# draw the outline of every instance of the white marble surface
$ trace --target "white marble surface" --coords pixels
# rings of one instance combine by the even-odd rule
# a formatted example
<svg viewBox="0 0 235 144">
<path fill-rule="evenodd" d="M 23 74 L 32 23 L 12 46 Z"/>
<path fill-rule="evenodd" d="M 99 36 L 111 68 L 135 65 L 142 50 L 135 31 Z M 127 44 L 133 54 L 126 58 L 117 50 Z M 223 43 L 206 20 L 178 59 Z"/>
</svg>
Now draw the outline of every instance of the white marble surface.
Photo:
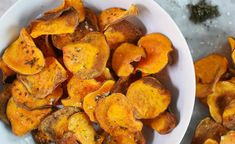
<svg viewBox="0 0 235 144">
<path fill-rule="evenodd" d="M 190 50 L 193 56 L 194 60 L 213 52 L 219 52 L 225 55 L 229 53 L 229 49 L 227 45 L 227 39 L 226 41 L 227 36 L 231 35 L 235 36 L 235 0 L 225 0 L 227 1 L 219 0 L 211 0 L 212 3 L 218 5 L 222 15 L 218 18 L 211 20 L 199 25 L 195 25 L 188 20 L 188 10 L 186 5 L 189 3 L 194 3 L 198 0 L 154 0 L 157 2 L 169 13 L 178 25 L 181 30 L 186 38 L 190 48 Z M 200 119 L 207 115 L 207 109 L 203 106 L 200 103 L 196 102 L 195 108 L 191 123 L 187 132 L 181 144 L 191 144 L 191 138 L 194 132 L 195 125 L 199 122 Z M 0 17 L 13 3 L 17 0 L 0 0 Z"/>
</svg>

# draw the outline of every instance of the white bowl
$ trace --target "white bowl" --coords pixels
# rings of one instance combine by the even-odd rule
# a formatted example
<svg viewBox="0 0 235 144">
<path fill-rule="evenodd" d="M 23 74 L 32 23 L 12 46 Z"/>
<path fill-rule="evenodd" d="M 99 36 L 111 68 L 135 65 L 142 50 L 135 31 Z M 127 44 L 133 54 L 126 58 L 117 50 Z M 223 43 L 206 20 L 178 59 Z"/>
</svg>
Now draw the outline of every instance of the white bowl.
<svg viewBox="0 0 235 144">
<path fill-rule="evenodd" d="M 117 7 L 128 8 L 132 4 L 137 4 L 140 9 L 140 14 L 137 18 L 146 26 L 147 33 L 156 32 L 160 32 L 164 34 L 169 37 L 172 41 L 175 48 L 177 52 L 177 58 L 175 58 L 175 64 L 168 66 L 167 70 L 169 77 L 163 77 L 165 85 L 172 91 L 173 99 L 172 105 L 172 109 L 177 115 L 179 121 L 178 125 L 170 134 L 162 136 L 148 130 L 145 133 L 147 140 L 149 144 L 179 144 L 183 137 L 186 131 L 191 118 L 192 113 L 194 105 L 195 95 L 195 77 L 193 63 L 191 55 L 187 44 L 182 34 L 175 23 L 171 18 L 157 3 L 152 0 L 83 0 L 86 2 L 86 6 L 100 10 L 107 8 L 113 7 Z M 17 37 L 21 28 L 25 26 L 33 19 L 43 12 L 59 5 L 62 2 L 59 0 L 19 0 L 16 4 L 9 9 L 0 19 L 0 48 L 1 52 Z M 0 122 L 0 137 L 1 143 L 6 144 L 18 144 L 33 143 L 32 139 L 30 135 L 20 138 L 13 135 L 7 126 Z"/>
</svg>

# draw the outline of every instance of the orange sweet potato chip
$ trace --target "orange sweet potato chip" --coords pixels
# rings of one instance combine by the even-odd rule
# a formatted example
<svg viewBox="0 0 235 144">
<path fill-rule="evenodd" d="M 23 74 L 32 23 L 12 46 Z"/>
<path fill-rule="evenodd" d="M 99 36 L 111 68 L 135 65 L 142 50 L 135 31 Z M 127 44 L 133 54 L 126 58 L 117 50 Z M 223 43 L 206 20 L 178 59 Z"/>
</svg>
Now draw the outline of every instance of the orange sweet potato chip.
<svg viewBox="0 0 235 144">
<path fill-rule="evenodd" d="M 101 12 L 100 16 L 99 17 L 99 22 L 101 30 L 101 31 L 105 31 L 109 26 L 123 20 L 125 18 L 131 16 L 136 16 L 138 13 L 138 9 L 136 5 L 131 5 L 129 9 L 127 10 L 120 8 L 115 8 L 117 7 L 111 8 L 109 8 Z"/>
<path fill-rule="evenodd" d="M 69 97 L 67 99 L 63 99 L 62 102 L 63 105 L 66 106 L 71 106 L 82 107 L 83 98 L 88 94 L 93 92 L 97 90 L 101 85 L 100 83 L 93 79 L 87 80 L 82 80 L 75 76 L 73 76 L 70 80 L 67 85 L 67 89 Z"/>
<path fill-rule="evenodd" d="M 125 43 L 121 45 L 120 45 L 115 51 L 112 58 L 112 67 L 113 69 L 119 77 L 124 77 L 129 76 L 132 72 L 133 74 L 134 69 L 133 65 L 130 64 L 133 62 L 139 62 L 143 56 L 144 58 L 145 56 L 145 52 L 143 48 L 135 46 L 135 45 L 129 43 Z"/>
<path fill-rule="evenodd" d="M 96 122 L 95 113 L 96 106 L 98 101 L 103 98 L 109 95 L 111 90 L 115 83 L 113 80 L 109 80 L 105 82 L 104 83 L 97 91 L 90 93 L 89 94 L 85 96 L 83 103 L 83 108 L 85 112 L 89 117 L 92 122 Z"/>
<path fill-rule="evenodd" d="M 169 91 L 163 87 L 161 83 L 156 79 L 152 77 L 145 77 L 131 84 L 127 91 L 127 97 L 130 103 L 135 109 L 136 114 L 136 118 L 141 119 L 151 119 L 156 117 L 167 109 L 171 101 L 171 95 Z"/>
<path fill-rule="evenodd" d="M 103 34 L 98 32 L 93 32 L 88 34 L 79 42 L 78 42 L 68 45 L 63 48 L 63 57 L 65 65 L 69 71 L 70 71 L 75 75 L 81 79 L 91 79 L 100 76 L 105 69 L 109 56 L 109 48 Z"/>
<path fill-rule="evenodd" d="M 197 97 L 202 98 L 206 98 L 207 96 L 208 95 L 212 93 L 214 88 L 216 84 L 220 79 L 223 74 L 227 71 L 228 66 L 228 62 L 226 58 L 217 54 L 212 54 L 208 56 L 199 60 L 194 64 L 196 75 L 197 86 L 196 93 Z"/>
<path fill-rule="evenodd" d="M 96 140 L 95 139 L 96 133 L 94 128 L 93 127 L 91 122 L 90 122 L 88 117 L 82 111 L 71 116 L 68 121 L 68 130 L 73 132 L 77 138 L 78 141 L 83 144 L 96 144 Z"/>
<path fill-rule="evenodd" d="M 14 102 L 19 105 L 29 110 L 39 109 L 49 107 L 51 107 L 56 104 L 62 95 L 63 94 L 63 90 L 61 87 L 57 87 L 53 92 L 43 99 L 38 99 L 36 98 L 28 92 L 26 88 L 20 81 L 16 80 L 15 80 L 12 86 L 12 87 L 11 91 Z"/>
<path fill-rule="evenodd" d="M 235 131 L 231 131 L 229 132 L 225 135 L 221 137 L 221 139 L 220 144 L 235 144 Z"/>
<path fill-rule="evenodd" d="M 48 95 L 52 93 L 55 88 L 67 79 L 67 73 L 65 69 L 63 67 L 56 59 L 52 57 L 48 57 L 47 59 L 46 57 L 46 63 L 45 67 L 40 73 L 33 75 L 28 76 L 26 75 L 18 75 L 18 80 L 22 82 L 27 89 L 29 93 L 35 97 L 36 98 L 44 98 Z"/>
<path fill-rule="evenodd" d="M 141 132 L 137 132 L 135 133 L 131 133 L 127 135 L 122 135 L 114 137 L 113 138 L 114 144 L 117 144 L 115 143 L 120 144 L 145 144 L 145 139 L 142 133 Z"/>
<path fill-rule="evenodd" d="M 38 37 L 35 39 L 34 40 L 34 41 L 36 45 L 42 52 L 45 58 L 46 57 L 56 57 L 55 51 L 54 51 L 53 47 L 50 42 L 49 37 L 47 34 L 46 36 L 42 36 Z"/>
<path fill-rule="evenodd" d="M 61 49 L 65 46 L 71 43 L 77 42 L 82 39 L 85 35 L 91 32 L 98 31 L 99 31 L 98 22 L 96 14 L 90 9 L 87 8 L 85 9 L 86 13 L 86 17 L 85 21 L 82 22 L 77 26 L 75 31 L 73 32 L 75 33 L 67 34 L 53 35 L 52 37 L 52 41 L 55 47 L 59 49 Z"/>
<path fill-rule="evenodd" d="M 45 61 L 42 52 L 37 48 L 32 39 L 25 29 L 23 28 L 20 33 L 20 34 L 19 38 L 8 47 L 5 51 L 2 58 L 4 63 L 11 69 L 20 74 L 28 75 L 32 75 L 37 73 L 41 71 L 43 68 L 45 64 Z"/>
<path fill-rule="evenodd" d="M 54 14 L 55 13 L 45 15 L 45 16 L 40 19 L 36 20 L 31 23 L 31 28 L 30 26 L 31 31 L 30 35 L 34 38 L 36 38 L 42 35 L 50 35 L 57 34 L 72 33 L 74 32 L 78 24 L 78 14 L 74 8 L 67 8 L 69 9 L 65 9 Z"/>
<path fill-rule="evenodd" d="M 169 62 L 169 53 L 173 51 L 172 43 L 171 42 L 167 37 L 160 33 L 153 33 L 142 37 L 138 42 L 139 47 L 143 47 L 145 49 L 146 53 L 146 58 L 143 58 L 139 63 L 136 69 L 146 74 L 152 74 L 160 72 L 163 68 L 164 69 Z"/>
<path fill-rule="evenodd" d="M 3 82 L 5 81 L 7 77 L 15 75 L 16 73 L 7 66 L 1 58 L 0 60 L 0 68 L 2 72 Z"/>
<path fill-rule="evenodd" d="M 13 98 L 11 98 L 8 103 L 7 108 L 7 116 L 11 124 L 13 133 L 18 136 L 22 136 L 33 130 L 37 128 L 43 118 L 51 112 L 51 109 L 44 109 L 29 111 L 25 109 L 18 106 L 17 105 L 14 101 Z"/>
<path fill-rule="evenodd" d="M 135 43 L 139 40 L 142 35 L 143 37 L 143 33 L 140 28 L 139 28 L 133 24 L 127 21 L 126 19 L 115 24 L 109 26 L 105 32 L 104 31 L 104 35 L 105 35 L 110 48 L 112 49 L 116 49 L 120 44 L 127 42 L 131 43 Z"/>
<path fill-rule="evenodd" d="M 100 100 L 97 105 L 95 112 L 95 116 L 101 128 L 102 128 L 107 132 L 111 134 L 109 135 L 116 136 L 137 132 L 141 132 L 143 124 L 139 121 L 135 120 L 132 106 L 130 104 L 125 96 L 119 93 L 115 93 L 105 98 Z"/>
</svg>

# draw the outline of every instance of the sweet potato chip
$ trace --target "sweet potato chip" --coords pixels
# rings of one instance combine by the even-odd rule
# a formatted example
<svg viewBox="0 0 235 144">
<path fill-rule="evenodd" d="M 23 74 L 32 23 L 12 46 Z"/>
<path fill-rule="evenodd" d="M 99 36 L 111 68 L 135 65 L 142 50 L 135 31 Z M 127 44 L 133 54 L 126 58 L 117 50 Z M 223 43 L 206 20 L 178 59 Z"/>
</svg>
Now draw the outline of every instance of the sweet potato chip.
<svg viewBox="0 0 235 144">
<path fill-rule="evenodd" d="M 225 135 L 221 137 L 221 139 L 220 144 L 235 144 L 235 131 L 231 131 L 229 132 Z"/>
<path fill-rule="evenodd" d="M 55 47 L 59 49 L 61 49 L 65 46 L 71 43 L 77 42 L 82 39 L 85 35 L 91 32 L 98 31 L 99 31 L 98 22 L 96 15 L 91 9 L 86 8 L 85 10 L 86 12 L 86 17 L 85 21 L 84 21 L 79 24 L 74 32 L 75 33 L 70 34 L 66 34 L 54 35 L 52 37 L 52 41 Z"/>
<path fill-rule="evenodd" d="M 65 69 L 63 67 L 56 59 L 52 57 L 48 57 L 47 59 L 46 57 L 46 64 L 44 68 L 40 73 L 33 75 L 28 76 L 26 75 L 18 75 L 18 80 L 22 82 L 29 92 L 32 95 L 36 98 L 44 98 L 48 95 L 52 93 L 55 88 L 67 79 L 67 73 Z"/>
<path fill-rule="evenodd" d="M 202 144 L 220 144 L 218 142 L 212 139 L 208 139 Z"/>
<path fill-rule="evenodd" d="M 210 94 L 213 92 L 215 85 L 220 79 L 223 74 L 227 71 L 228 66 L 228 62 L 226 58 L 217 54 L 212 54 L 208 56 L 199 60 L 194 64 L 196 75 L 197 86 L 196 93 L 197 97 L 201 98 L 205 98 Z"/>
<path fill-rule="evenodd" d="M 174 114 L 167 112 L 165 112 L 161 114 L 160 115 L 153 119 L 149 119 L 144 121 L 144 122 L 160 134 L 162 134 L 162 135 L 170 133 L 176 126 L 177 124 L 176 116 Z"/>
<path fill-rule="evenodd" d="M 220 141 L 220 136 L 221 136 L 227 133 L 227 129 L 220 124 L 215 122 L 215 121 L 208 117 L 204 119 L 203 119 L 199 124 L 196 129 L 193 140 L 192 139 L 192 144 L 200 144 L 204 143 L 208 138 L 209 140 L 209 138 L 214 140 L 218 142 Z"/>
<path fill-rule="evenodd" d="M 92 122 L 96 122 L 97 121 L 95 117 L 95 111 L 97 103 L 99 100 L 109 95 L 111 90 L 115 83 L 115 81 L 111 80 L 109 80 L 105 82 L 104 83 L 97 91 L 90 93 L 89 94 L 85 96 L 83 103 L 83 108 L 85 112 L 89 117 Z"/>
<path fill-rule="evenodd" d="M 135 46 L 135 45 L 129 43 L 125 43 L 121 45 L 115 50 L 115 51 L 112 58 L 112 67 L 113 69 L 119 77 L 125 77 L 130 75 L 134 70 L 134 66 L 130 64 L 134 62 L 139 62 L 143 56 L 144 58 L 145 56 L 145 52 L 143 48 Z"/>
<path fill-rule="evenodd" d="M 104 33 L 105 36 L 109 46 L 111 49 L 115 49 L 121 44 L 127 42 L 131 43 L 135 43 L 139 40 L 142 35 L 143 37 L 143 33 L 140 28 L 139 28 L 133 24 L 125 20 L 119 22 L 115 24 L 114 24 L 107 28 L 107 29 Z"/>
<path fill-rule="evenodd" d="M 115 8 L 117 7 L 111 8 L 109 8 L 101 12 L 100 16 L 99 17 L 99 22 L 101 30 L 102 31 L 104 31 L 111 25 L 121 21 L 127 17 L 131 16 L 135 16 L 138 15 L 138 9 L 136 5 L 131 5 L 129 9 L 127 10 L 120 8 Z"/>
<path fill-rule="evenodd" d="M 25 109 L 18 106 L 17 105 L 12 98 L 11 98 L 8 103 L 7 108 L 7 116 L 11 124 L 13 133 L 18 136 L 22 136 L 33 130 L 37 128 L 43 118 L 51 112 L 51 109 L 45 109 L 29 111 Z"/>
<path fill-rule="evenodd" d="M 222 116 L 223 120 L 223 125 L 228 128 L 231 129 L 235 130 L 235 99 L 231 101 L 225 108 Z"/>
<path fill-rule="evenodd" d="M 109 68 L 106 67 L 102 74 L 98 77 L 96 78 L 95 79 L 100 82 L 105 82 L 107 80 L 114 80 L 112 73 L 111 73 Z"/>
<path fill-rule="evenodd" d="M 15 75 L 16 73 L 7 66 L 1 58 L 0 60 L 0 68 L 2 72 L 3 82 L 5 81 L 7 77 Z"/>
<path fill-rule="evenodd" d="M 40 72 L 43 68 L 45 64 L 45 61 L 42 53 L 36 46 L 30 36 L 24 28 L 23 28 L 20 33 L 20 34 L 19 38 L 8 47 L 5 51 L 2 58 L 5 64 L 7 64 L 8 67 L 18 73 L 26 75 L 32 75 L 37 73 Z"/>
<path fill-rule="evenodd" d="M 67 99 L 63 99 L 62 102 L 63 105 L 66 106 L 71 106 L 82 107 L 82 102 L 84 97 L 88 94 L 93 92 L 97 90 L 101 85 L 100 83 L 93 79 L 87 80 L 82 80 L 75 76 L 73 76 L 70 80 L 67 85 L 67 89 L 69 97 Z"/>
<path fill-rule="evenodd" d="M 216 122 L 221 123 L 222 123 L 222 114 L 224 110 L 224 108 L 228 105 L 231 100 L 235 99 L 235 90 L 234 92 L 235 87 L 235 83 L 234 83 L 230 81 L 222 81 L 217 83 L 214 92 L 212 94 L 208 95 L 207 100 L 207 104 L 208 104 L 211 116 Z"/>
<path fill-rule="evenodd" d="M 144 48 L 146 52 L 146 58 L 143 58 L 139 63 L 136 69 L 139 70 L 144 73 L 148 74 L 152 74 L 160 72 L 163 68 L 164 69 L 169 62 L 169 53 L 173 51 L 172 43 L 171 42 L 167 37 L 160 33 L 151 33 L 153 34 L 149 34 L 141 38 L 138 42 L 138 44 L 139 46 Z"/>
<path fill-rule="evenodd" d="M 132 107 L 125 96 L 119 93 L 115 93 L 111 95 L 110 96 L 100 100 L 97 105 L 95 112 L 95 116 L 100 125 L 100 127 L 104 129 L 107 132 L 111 134 L 109 135 L 116 136 L 137 132 L 141 132 L 143 124 L 139 121 L 135 120 Z"/>
<path fill-rule="evenodd" d="M 38 99 L 36 98 L 28 92 L 26 88 L 20 81 L 16 80 L 15 80 L 12 86 L 12 87 L 11 91 L 14 102 L 19 105 L 29 110 L 31 110 L 45 108 L 51 107 L 56 104 L 62 95 L 63 94 L 63 90 L 61 87 L 57 87 L 53 92 L 43 99 Z"/>
<path fill-rule="evenodd" d="M 135 133 L 131 133 L 127 135 L 123 135 L 119 136 L 113 138 L 116 143 L 119 144 L 145 144 L 145 139 L 142 133 L 141 132 L 137 132 Z"/>
<path fill-rule="evenodd" d="M 68 121 L 69 117 L 76 113 L 80 111 L 80 109 L 75 107 L 65 107 L 55 112 L 48 116 L 43 120 L 39 126 L 38 131 L 44 133 L 44 135 L 50 139 L 54 139 L 54 140 L 62 138 L 65 133 L 68 132 Z"/>
<path fill-rule="evenodd" d="M 4 85 L 3 89 L 0 93 L 0 120 L 1 120 L 6 123 L 9 124 L 9 122 L 6 114 L 7 104 L 9 100 L 11 97 L 11 86 L 9 85 Z"/>
<path fill-rule="evenodd" d="M 233 63 L 235 63 L 235 50 L 234 52 L 235 48 L 235 39 L 233 37 L 229 37 L 228 39 L 231 49 L 232 53 L 231 57 L 232 56 Z"/>
<path fill-rule="evenodd" d="M 64 9 L 66 9 L 70 7 L 73 7 L 78 12 L 78 16 L 79 22 L 82 22 L 85 18 L 85 12 L 86 14 L 84 7 L 83 1 L 81 0 L 64 0 L 63 4 L 56 8 L 45 13 L 46 14 L 50 14 L 55 13 Z"/>
<path fill-rule="evenodd" d="M 96 133 L 93 127 L 91 121 L 90 123 L 89 119 L 84 113 L 80 112 L 73 115 L 69 118 L 68 126 L 68 130 L 74 133 L 75 133 L 76 136 L 78 141 L 83 144 L 96 144 L 95 138 L 96 134 Z"/>
<path fill-rule="evenodd" d="M 34 38 L 36 38 L 42 35 L 50 35 L 57 34 L 72 33 L 74 32 L 78 24 L 78 15 L 77 11 L 73 8 L 67 8 L 69 9 L 64 9 L 58 12 L 46 15 L 40 19 L 36 20 L 31 23 L 31 31 L 30 35 Z"/>
<path fill-rule="evenodd" d="M 127 97 L 132 106 L 135 108 L 136 115 L 135 115 L 137 119 L 151 119 L 156 117 L 167 109 L 171 101 L 171 96 L 170 92 L 166 89 L 162 85 L 158 80 L 152 77 L 145 77 L 131 84 L 127 92 Z"/>
<path fill-rule="evenodd" d="M 109 56 L 109 48 L 103 34 L 98 32 L 93 32 L 88 34 L 79 42 L 68 45 L 63 48 L 63 57 L 65 65 L 68 69 L 70 71 L 81 79 L 91 79 L 97 77 L 102 74 L 106 66 Z"/>
<path fill-rule="evenodd" d="M 35 39 L 34 40 L 34 41 L 36 45 L 42 52 L 45 57 L 56 57 L 55 51 L 54 51 L 53 47 L 50 42 L 49 37 L 47 34 L 46 36 L 42 36 L 38 37 Z"/>
</svg>

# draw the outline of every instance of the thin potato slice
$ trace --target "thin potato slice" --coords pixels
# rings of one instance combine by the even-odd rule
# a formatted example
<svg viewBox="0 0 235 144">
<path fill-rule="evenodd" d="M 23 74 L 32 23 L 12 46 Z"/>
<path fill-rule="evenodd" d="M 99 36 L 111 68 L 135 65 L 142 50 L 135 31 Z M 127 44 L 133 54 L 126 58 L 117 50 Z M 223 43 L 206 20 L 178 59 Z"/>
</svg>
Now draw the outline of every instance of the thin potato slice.
<svg viewBox="0 0 235 144">
<path fill-rule="evenodd" d="M 77 42 L 82 39 L 85 35 L 91 32 L 98 31 L 99 31 L 98 22 L 96 14 L 90 9 L 87 8 L 85 9 L 86 13 L 86 17 L 85 21 L 82 22 L 77 26 L 75 32 L 71 34 L 67 34 L 53 35 L 52 37 L 52 41 L 55 47 L 59 49 L 61 49 L 65 46 L 71 43 Z"/>
<path fill-rule="evenodd" d="M 220 81 L 222 82 L 218 82 L 216 85 L 214 92 L 207 97 L 207 104 L 208 104 L 211 116 L 216 122 L 221 123 L 222 123 L 222 114 L 224 110 L 225 106 L 227 106 L 231 100 L 235 99 L 235 93 L 234 88 L 235 90 L 235 83 L 234 83 L 230 81 Z"/>
<path fill-rule="evenodd" d="M 134 62 L 139 62 L 143 56 L 144 58 L 145 56 L 145 52 L 143 48 L 135 46 L 135 45 L 129 43 L 125 43 L 121 45 L 115 50 L 115 51 L 112 58 L 112 67 L 116 73 L 119 77 L 126 77 L 130 75 L 134 70 L 134 66 L 130 64 Z"/>
<path fill-rule="evenodd" d="M 91 79 L 100 76 L 105 69 L 107 61 L 108 61 L 110 51 L 104 36 L 102 33 L 97 32 L 93 32 L 88 34 L 79 42 L 65 46 L 63 49 L 63 57 L 65 65 L 69 71 L 70 71 L 81 79 Z"/>
<path fill-rule="evenodd" d="M 30 27 L 31 31 L 30 35 L 34 38 L 36 38 L 42 35 L 50 35 L 57 34 L 72 33 L 74 32 L 78 24 L 78 14 L 74 8 L 69 8 L 58 12 L 56 13 L 60 13 L 58 15 L 53 13 L 49 15 L 47 15 L 42 18 L 32 22 Z M 55 19 L 55 15 L 57 16 Z"/>
<path fill-rule="evenodd" d="M 56 8 L 45 13 L 46 14 L 50 14 L 55 13 L 64 9 L 66 9 L 70 7 L 71 7 L 75 8 L 78 13 L 78 18 L 80 23 L 81 22 L 85 19 L 85 12 L 86 14 L 84 7 L 83 1 L 81 0 L 64 0 L 63 4 Z"/>
<path fill-rule="evenodd" d="M 115 24 L 114 24 L 107 28 L 107 29 L 104 33 L 104 34 L 106 37 L 108 44 L 111 49 L 115 49 L 121 44 L 127 42 L 131 43 L 135 43 L 139 40 L 142 35 L 143 37 L 143 33 L 140 28 L 139 28 L 133 24 L 127 21 L 128 20 L 124 20 L 119 22 Z"/>
<path fill-rule="evenodd" d="M 176 116 L 171 113 L 167 112 L 165 112 L 161 114 L 160 115 L 153 119 L 145 120 L 144 122 L 160 134 L 162 134 L 162 135 L 170 133 L 176 126 L 177 124 Z"/>
<path fill-rule="evenodd" d="M 212 139 L 208 139 L 202 144 L 220 144 L 218 142 Z"/>
<path fill-rule="evenodd" d="M 229 132 L 225 135 L 221 137 L 221 139 L 220 144 L 235 144 L 235 131 L 231 131 Z"/>
<path fill-rule="evenodd" d="M 227 71 L 228 66 L 228 62 L 226 58 L 217 54 L 212 54 L 208 56 L 199 60 L 194 64 L 196 75 L 197 87 L 196 92 L 196 96 L 199 98 L 205 98 L 210 94 L 212 93 L 216 84 L 220 79 L 223 74 Z"/>
<path fill-rule="evenodd" d="M 7 104 L 9 100 L 11 97 L 11 86 L 9 85 L 4 85 L 3 89 L 0 93 L 0 120 L 1 120 L 6 123 L 9 124 L 9 121 L 7 117 L 6 111 L 7 107 Z"/>
<path fill-rule="evenodd" d="M 56 57 L 55 51 L 54 50 L 50 42 L 48 34 L 47 36 L 42 36 L 38 37 L 35 39 L 34 40 L 34 41 L 36 45 L 42 52 L 45 58 L 46 57 Z"/>
<path fill-rule="evenodd" d="M 146 58 L 143 58 L 139 63 L 136 69 L 146 74 L 154 74 L 159 72 L 164 69 L 169 62 L 169 53 L 173 51 L 172 43 L 171 42 L 167 37 L 160 33 L 151 33 L 153 34 L 149 34 L 141 38 L 138 42 L 138 44 L 139 46 L 144 48 L 146 52 Z"/>
<path fill-rule="evenodd" d="M 40 133 L 41 132 L 45 134 L 44 135 L 50 139 L 54 140 L 59 139 L 61 139 L 66 132 L 68 132 L 68 121 L 69 117 L 76 113 L 80 111 L 80 109 L 75 107 L 65 107 L 53 113 L 45 118 L 40 124 L 38 129 Z"/>
<path fill-rule="evenodd" d="M 83 103 L 83 108 L 85 112 L 89 117 L 92 122 L 96 122 L 97 121 L 95 117 L 95 111 L 97 103 L 99 100 L 109 95 L 115 83 L 115 81 L 111 80 L 109 80 L 105 82 L 104 83 L 97 91 L 90 93 L 89 94 L 85 96 Z"/>
<path fill-rule="evenodd" d="M 95 91 L 101 86 L 100 82 L 97 82 L 97 81 L 93 79 L 87 80 L 82 80 L 75 76 L 73 76 L 70 80 L 67 85 L 67 89 L 69 97 L 67 99 L 63 99 L 62 102 L 63 105 L 66 106 L 71 106 L 82 107 L 82 103 L 84 98 L 86 95 Z"/>
<path fill-rule="evenodd" d="M 12 98 L 11 98 L 8 103 L 7 108 L 7 116 L 11 124 L 13 133 L 18 136 L 22 136 L 35 129 L 38 127 L 42 119 L 51 112 L 51 109 L 45 109 L 29 111 L 25 109 L 18 106 L 17 105 Z"/>
<path fill-rule="evenodd" d="M 28 92 L 26 88 L 20 81 L 16 80 L 15 80 L 12 86 L 12 87 L 11 91 L 14 102 L 19 105 L 29 110 L 31 110 L 45 108 L 51 107 L 56 104 L 62 95 L 63 94 L 63 90 L 61 87 L 57 87 L 52 93 L 43 99 L 38 99 L 36 98 Z"/>
<path fill-rule="evenodd" d="M 131 84 L 127 92 L 127 97 L 130 103 L 135 109 L 136 115 L 135 115 L 137 119 L 151 119 L 156 117 L 167 109 L 171 101 L 171 95 L 169 91 L 163 87 L 161 83 L 156 79 L 152 77 L 145 77 Z"/>
<path fill-rule="evenodd" d="M 80 112 L 81 113 L 77 113 L 71 116 L 68 121 L 68 130 L 74 133 L 75 133 L 76 136 L 78 141 L 83 144 L 96 144 L 95 138 L 96 134 L 96 133 L 93 127 L 91 121 L 90 123 L 89 119 L 84 113 Z"/>
<path fill-rule="evenodd" d="M 200 144 L 204 143 L 208 138 L 209 140 L 209 138 L 214 140 L 218 142 L 220 141 L 220 137 L 225 134 L 227 133 L 227 129 L 220 124 L 215 122 L 215 121 L 208 117 L 204 119 L 203 119 L 199 124 L 196 129 L 193 140 L 192 139 L 192 144 Z"/>
<path fill-rule="evenodd" d="M 63 67 L 56 59 L 52 57 L 48 57 L 47 59 L 46 57 L 46 64 L 44 68 L 40 73 L 33 75 L 28 76 L 24 75 L 18 75 L 18 80 L 22 82 L 29 92 L 32 95 L 36 98 L 44 98 L 48 95 L 52 93 L 55 88 L 67 79 L 67 73 L 65 69 Z"/>
<path fill-rule="evenodd" d="M 42 52 L 37 48 L 32 39 L 25 29 L 23 28 L 20 33 L 20 34 L 19 38 L 8 47 L 5 51 L 2 58 L 4 63 L 7 64 L 8 67 L 14 71 L 20 74 L 28 75 L 32 75 L 37 73 L 41 71 L 43 68 L 45 64 L 45 61 Z"/>
<path fill-rule="evenodd" d="M 230 129 L 231 129 L 235 130 L 235 99 L 231 101 L 225 108 L 222 116 L 223 124 L 224 126 Z"/>
<path fill-rule="evenodd" d="M 15 75 L 16 73 L 7 66 L 1 58 L 0 60 L 0 68 L 2 72 L 3 82 L 7 79 L 7 77 Z"/>
<path fill-rule="evenodd" d="M 115 93 L 111 95 L 110 96 L 100 100 L 97 105 L 95 112 L 95 116 L 100 125 L 100 127 L 104 129 L 107 132 L 111 134 L 109 135 L 116 136 L 137 132 L 141 132 L 143 124 L 139 121 L 135 120 L 132 107 L 125 96 L 119 93 Z"/>
<path fill-rule="evenodd" d="M 231 48 L 232 54 L 231 55 L 233 62 L 234 64 L 235 62 L 235 50 L 234 52 L 235 48 L 235 39 L 233 37 L 229 37 L 228 40 Z"/>
<path fill-rule="evenodd" d="M 131 5 L 129 9 L 127 10 L 120 8 L 109 8 L 101 12 L 100 16 L 99 17 L 99 22 L 101 30 L 102 31 L 104 31 L 111 25 L 121 21 L 127 17 L 131 16 L 135 16 L 138 15 L 138 9 L 136 5 Z"/>
<path fill-rule="evenodd" d="M 100 82 L 105 82 L 107 80 L 114 80 L 112 73 L 111 73 L 109 68 L 106 67 L 102 74 L 98 77 L 96 78 L 95 79 Z"/>
</svg>

